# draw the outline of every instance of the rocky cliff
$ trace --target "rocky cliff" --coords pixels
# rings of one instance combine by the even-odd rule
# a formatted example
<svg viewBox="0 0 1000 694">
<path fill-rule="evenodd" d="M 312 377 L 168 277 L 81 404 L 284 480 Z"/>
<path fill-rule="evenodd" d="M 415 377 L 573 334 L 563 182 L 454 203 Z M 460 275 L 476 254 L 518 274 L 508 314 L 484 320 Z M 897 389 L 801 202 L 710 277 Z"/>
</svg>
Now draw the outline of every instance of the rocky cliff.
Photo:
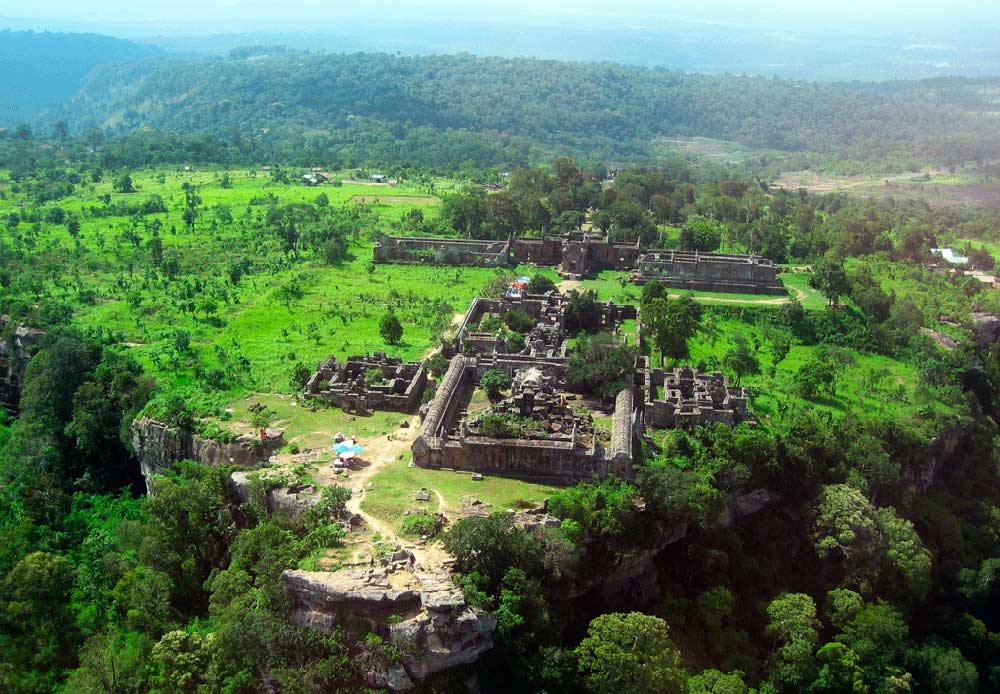
<svg viewBox="0 0 1000 694">
<path fill-rule="evenodd" d="M 235 465 L 243 467 L 255 467 L 268 459 L 283 443 L 282 430 L 266 429 L 264 438 L 258 439 L 245 434 L 230 442 L 217 441 L 143 417 L 132 423 L 132 444 L 148 488 L 153 476 L 170 472 L 178 461 L 189 459 L 210 465 Z"/>
<path fill-rule="evenodd" d="M 327 632 L 335 625 L 355 635 L 373 631 L 399 647 L 405 655 L 400 663 L 391 665 L 369 676 L 371 685 L 398 691 L 410 689 L 416 681 L 445 669 L 474 662 L 493 645 L 491 636 L 497 624 L 494 616 L 479 613 L 467 606 L 461 592 L 446 570 L 428 571 L 408 568 L 412 560 L 401 556 L 400 560 L 381 567 L 347 568 L 334 572 L 285 571 L 282 576 L 285 588 L 294 601 L 292 617 L 295 624 Z"/>
<path fill-rule="evenodd" d="M 25 369 L 31 358 L 40 345 L 45 333 L 41 330 L 19 325 L 8 332 L 9 320 L 8 316 L 0 316 L 0 406 L 13 413 L 17 412 Z"/>
<path fill-rule="evenodd" d="M 621 555 L 596 578 L 579 581 L 567 591 L 567 598 L 580 600 L 586 604 L 601 605 L 606 611 L 628 609 L 650 604 L 660 597 L 661 591 L 658 579 L 657 558 L 669 546 L 685 539 L 691 530 L 688 524 L 683 524 L 667 529 L 661 527 L 650 517 L 648 526 L 656 535 L 645 550 L 625 555 Z M 714 525 L 720 528 L 728 528 L 743 518 L 764 509 L 779 498 L 777 494 L 765 488 L 761 488 L 733 497 Z"/>
</svg>

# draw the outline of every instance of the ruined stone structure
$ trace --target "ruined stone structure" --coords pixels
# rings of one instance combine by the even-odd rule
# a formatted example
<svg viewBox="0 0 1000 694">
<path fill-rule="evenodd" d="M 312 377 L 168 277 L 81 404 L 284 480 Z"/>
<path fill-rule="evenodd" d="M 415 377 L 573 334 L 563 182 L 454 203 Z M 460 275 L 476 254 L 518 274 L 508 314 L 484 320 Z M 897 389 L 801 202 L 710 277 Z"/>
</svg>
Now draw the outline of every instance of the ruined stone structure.
<svg viewBox="0 0 1000 694">
<path fill-rule="evenodd" d="M 726 377 L 721 373 L 704 374 L 687 367 L 668 370 L 648 368 L 648 357 L 641 357 L 637 372 L 642 379 L 645 396 L 643 411 L 644 425 L 655 428 L 682 428 L 689 429 L 702 424 L 722 423 L 732 425 L 753 419 L 747 405 L 747 388 L 731 387 Z"/>
<path fill-rule="evenodd" d="M 559 265 L 561 277 L 577 280 L 592 276 L 603 270 L 627 271 L 636 269 L 640 254 L 639 243 L 616 243 L 606 234 L 573 231 L 558 237 L 516 238 L 513 243 L 514 260 L 519 263 L 530 263 L 543 266 Z"/>
<path fill-rule="evenodd" d="M 376 243 L 373 250 L 373 263 L 427 264 L 432 265 L 455 265 L 485 267 L 504 267 L 511 264 L 510 240 L 498 241 L 427 237 L 392 237 L 386 236 Z"/>
<path fill-rule="evenodd" d="M 676 251 L 656 251 L 643 254 L 638 263 L 638 272 L 633 275 L 633 281 L 640 284 L 655 281 L 672 288 L 706 291 L 783 295 L 788 293 L 777 277 L 778 269 L 771 260 L 760 256 Z"/>
<path fill-rule="evenodd" d="M 45 334 L 42 330 L 19 325 L 11 329 L 9 316 L 0 316 L 0 406 L 13 414 L 17 414 L 23 379 L 27 365 L 34 353 L 38 349 Z"/>
<path fill-rule="evenodd" d="M 605 270 L 627 271 L 635 269 L 640 257 L 640 249 L 639 242 L 630 243 L 613 243 L 606 234 L 597 235 L 580 232 L 573 232 L 563 237 L 562 254 L 559 273 L 565 279 L 580 280 Z"/>
<path fill-rule="evenodd" d="M 560 266 L 560 274 L 567 279 L 583 279 L 604 270 L 628 271 L 637 268 L 640 252 L 639 243 L 616 243 L 606 234 L 575 231 L 561 235 L 536 238 L 520 237 L 502 241 L 478 240 L 432 237 L 385 237 L 374 245 L 373 263 L 420 263 L 434 265 L 457 265 L 487 267 L 511 266 L 517 263 L 529 263 L 542 266 Z"/>
<path fill-rule="evenodd" d="M 426 371 L 422 364 L 414 362 L 404 363 L 401 359 L 388 357 L 381 351 L 374 355 L 351 356 L 344 362 L 339 362 L 332 356 L 318 365 L 317 370 L 306 384 L 304 397 L 308 399 L 319 399 L 338 406 L 346 412 L 364 415 L 374 411 L 416 412 L 421 403 L 421 398 L 428 380 Z M 367 383 L 368 373 L 377 369 L 382 382 Z"/>
<path fill-rule="evenodd" d="M 632 387 L 625 389 L 616 398 L 611 437 L 599 434 L 588 419 L 571 411 L 561 399 L 557 386 L 561 385 L 562 365 L 540 360 L 509 365 L 502 361 L 457 355 L 453 359 L 423 420 L 419 434 L 412 447 L 414 463 L 420 467 L 445 468 L 512 477 L 551 484 L 567 484 L 612 475 L 627 479 L 633 478 L 633 456 L 632 445 L 637 417 Z M 513 397 L 495 408 L 496 413 L 515 412 L 532 422 L 522 437 L 498 439 L 483 435 L 481 420 L 466 421 L 465 412 L 479 378 L 489 368 L 519 368 L 515 375 L 516 391 Z"/>
<path fill-rule="evenodd" d="M 565 295 L 551 293 L 544 295 L 525 294 L 521 296 L 498 299 L 477 298 L 472 301 L 453 338 L 452 353 L 458 352 L 481 355 L 508 355 L 509 351 L 505 340 L 489 332 L 480 331 L 479 327 L 483 320 L 491 315 L 501 317 L 510 310 L 521 309 L 530 317 L 537 321 L 536 325 L 525 337 L 526 346 L 517 356 L 525 356 L 537 359 L 564 361 L 566 356 L 565 310 L 567 299 Z M 602 305 L 602 329 L 612 332 L 617 331 L 623 321 L 636 319 L 637 311 L 633 305 L 617 305 L 610 301 Z"/>
<path fill-rule="evenodd" d="M 496 627 L 496 620 L 492 615 L 478 613 L 467 605 L 461 591 L 446 571 L 392 569 L 348 567 L 335 572 L 284 571 L 282 577 L 285 589 L 293 600 L 292 621 L 301 626 L 328 632 L 336 626 L 354 634 L 373 632 L 403 649 L 406 655 L 401 663 L 381 672 L 371 673 L 371 685 L 399 692 L 412 688 L 415 681 L 445 669 L 474 662 L 493 645 L 492 634 Z"/>
<path fill-rule="evenodd" d="M 209 465 L 236 465 L 242 467 L 255 467 L 263 463 L 284 444 L 283 429 L 267 429 L 262 436 L 240 435 L 229 443 L 203 437 L 198 434 L 172 427 L 157 421 L 144 417 L 132 422 L 132 444 L 148 489 L 153 476 L 172 472 L 177 462 L 190 459 Z"/>
</svg>

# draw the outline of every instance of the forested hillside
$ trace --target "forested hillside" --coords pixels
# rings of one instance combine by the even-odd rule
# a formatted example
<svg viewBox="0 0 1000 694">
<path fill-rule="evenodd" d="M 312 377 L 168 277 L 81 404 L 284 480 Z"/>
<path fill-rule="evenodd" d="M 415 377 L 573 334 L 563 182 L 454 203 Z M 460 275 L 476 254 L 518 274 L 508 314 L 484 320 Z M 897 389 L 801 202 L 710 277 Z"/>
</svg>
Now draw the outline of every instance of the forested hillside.
<svg viewBox="0 0 1000 694">
<path fill-rule="evenodd" d="M 85 77 L 95 65 L 121 60 L 128 60 L 163 53 L 160 49 L 110 37 L 91 34 L 64 34 L 0 31 L 0 127 L 31 119 L 41 110 L 62 102 L 74 95 Z"/>
<path fill-rule="evenodd" d="M 910 158 L 948 165 L 1000 156 L 1000 146 L 990 134 L 992 103 L 988 97 L 991 81 L 945 80 L 899 84 L 826 84 L 736 76 L 709 76 L 609 65 L 468 56 L 400 57 L 379 54 L 321 55 L 243 51 L 224 59 L 169 60 L 148 71 L 114 65 L 96 72 L 62 114 L 79 129 L 97 125 L 123 133 L 143 127 L 224 135 L 267 135 L 273 142 L 293 139 L 299 153 L 304 146 L 337 151 L 361 138 L 387 158 L 426 157 L 425 150 L 455 139 L 456 132 L 484 137 L 505 152 L 513 146 L 502 138 L 522 137 L 545 146 L 603 158 L 643 158 L 653 138 L 703 136 L 780 150 L 832 153 L 856 159 Z M 464 153 L 449 150 L 447 156 L 462 159 Z"/>
</svg>

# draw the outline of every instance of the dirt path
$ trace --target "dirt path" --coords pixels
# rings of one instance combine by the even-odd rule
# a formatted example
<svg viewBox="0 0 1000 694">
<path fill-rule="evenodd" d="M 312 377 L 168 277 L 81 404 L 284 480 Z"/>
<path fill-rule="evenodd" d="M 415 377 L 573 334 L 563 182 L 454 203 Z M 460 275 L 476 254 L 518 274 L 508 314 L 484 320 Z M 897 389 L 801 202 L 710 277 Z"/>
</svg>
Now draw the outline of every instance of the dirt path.
<svg viewBox="0 0 1000 694">
<path fill-rule="evenodd" d="M 439 566 L 449 557 L 436 542 L 422 546 L 397 535 L 394 527 L 381 519 L 362 510 L 361 506 L 367 492 L 366 487 L 370 481 L 381 469 L 397 460 L 409 447 L 418 434 L 419 418 L 412 416 L 409 427 L 396 429 L 390 436 L 361 442 L 365 449 L 363 459 L 368 465 L 351 473 L 348 483 L 352 492 L 352 498 L 346 503 L 347 510 L 361 516 L 370 530 L 379 533 L 384 540 L 395 543 L 413 553 L 416 563 L 423 566 Z M 442 512 L 446 505 L 443 496 L 436 490 L 432 490 L 437 495 Z M 362 550 L 356 549 L 354 553 L 354 562 L 359 559 Z"/>
</svg>

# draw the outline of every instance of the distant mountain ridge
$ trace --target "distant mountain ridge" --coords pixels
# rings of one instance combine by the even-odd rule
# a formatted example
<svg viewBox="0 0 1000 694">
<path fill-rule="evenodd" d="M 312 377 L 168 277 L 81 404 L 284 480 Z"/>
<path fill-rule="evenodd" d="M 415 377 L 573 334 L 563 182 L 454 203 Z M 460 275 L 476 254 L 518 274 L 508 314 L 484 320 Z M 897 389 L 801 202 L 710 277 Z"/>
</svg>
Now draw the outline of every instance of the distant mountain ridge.
<svg viewBox="0 0 1000 694">
<path fill-rule="evenodd" d="M 710 137 L 786 151 L 847 151 L 874 158 L 889 150 L 935 148 L 938 153 L 965 156 L 961 142 L 973 142 L 977 155 L 990 137 L 993 90 L 1000 80 L 955 78 L 914 82 L 830 84 L 744 76 L 687 74 L 660 69 L 465 55 L 406 57 L 383 54 L 313 54 L 264 50 L 239 51 L 226 58 L 175 59 L 101 67 L 93 72 L 62 114 L 79 129 L 96 125 L 116 133 L 148 128 L 190 133 L 268 135 L 273 138 L 307 135 L 322 137 L 345 131 L 366 120 L 397 131 L 396 138 L 417 127 L 441 132 L 457 130 L 527 138 L 546 146 L 607 155 L 642 148 L 658 137 Z"/>
<path fill-rule="evenodd" d="M 165 55 L 164 49 L 97 34 L 69 34 L 0 30 L 0 126 L 13 126 L 23 121 L 32 122 L 42 110 L 64 102 L 77 92 L 87 74 L 97 65 L 118 61 Z"/>
</svg>

